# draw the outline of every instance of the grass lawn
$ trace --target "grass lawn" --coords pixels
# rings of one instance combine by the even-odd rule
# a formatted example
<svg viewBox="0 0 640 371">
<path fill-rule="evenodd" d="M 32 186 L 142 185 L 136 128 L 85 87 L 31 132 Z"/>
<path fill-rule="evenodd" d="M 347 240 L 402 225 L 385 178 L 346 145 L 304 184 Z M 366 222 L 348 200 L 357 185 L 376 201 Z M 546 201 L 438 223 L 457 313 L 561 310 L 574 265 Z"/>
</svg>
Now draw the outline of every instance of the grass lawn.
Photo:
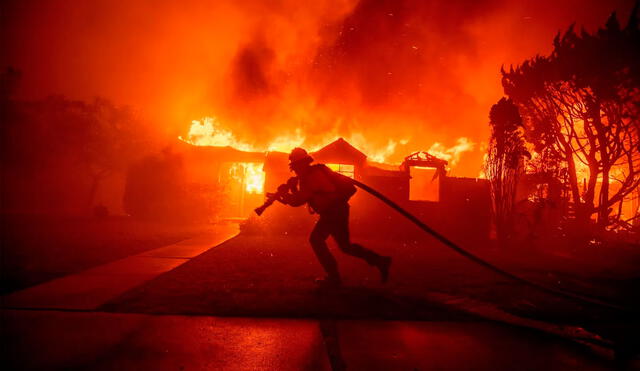
<svg viewBox="0 0 640 371">
<path fill-rule="evenodd" d="M 324 275 L 304 236 L 253 236 L 241 235 L 224 244 L 128 293 L 114 302 L 115 309 L 150 312 L 257 315 L 267 313 L 274 315 L 300 316 L 315 315 L 323 311 L 316 308 L 323 303 L 314 303 L 314 278 Z M 383 302 L 403 298 L 409 300 L 404 303 L 410 307 L 424 299 L 424 293 L 437 292 L 467 297 L 496 304 L 506 310 L 535 317 L 542 316 L 546 319 L 573 322 L 581 316 L 604 316 L 608 312 L 582 305 L 541 292 L 498 275 L 465 259 L 433 240 L 407 242 L 376 240 L 363 240 L 363 244 L 380 253 L 394 257 L 390 281 L 385 285 L 380 284 L 377 270 L 334 249 L 347 288 L 343 292 L 343 303 L 359 296 L 363 301 L 344 311 L 365 309 L 371 311 L 364 297 L 368 295 L 377 296 Z M 596 267 L 588 267 L 584 264 L 569 265 L 560 260 L 549 261 L 545 267 L 539 256 L 534 259 L 516 259 L 505 254 L 481 250 L 476 252 L 496 264 L 525 277 L 551 286 L 562 276 L 561 286 L 566 289 L 582 290 L 623 303 L 634 304 L 634 281 L 626 280 L 627 274 L 616 280 L 610 277 L 608 281 L 600 279 Z M 585 278 L 585 274 L 594 277 L 593 282 Z M 412 315 L 409 309 L 399 315 Z M 412 314 L 420 318 L 418 309 Z"/>
</svg>

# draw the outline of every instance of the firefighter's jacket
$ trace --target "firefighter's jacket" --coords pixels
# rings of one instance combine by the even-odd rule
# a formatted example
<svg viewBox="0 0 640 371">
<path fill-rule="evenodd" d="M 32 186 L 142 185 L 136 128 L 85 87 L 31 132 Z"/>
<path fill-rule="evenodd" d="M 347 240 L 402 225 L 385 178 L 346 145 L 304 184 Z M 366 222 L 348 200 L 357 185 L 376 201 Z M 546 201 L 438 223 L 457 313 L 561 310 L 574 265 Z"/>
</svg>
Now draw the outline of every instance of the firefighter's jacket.
<svg viewBox="0 0 640 371">
<path fill-rule="evenodd" d="M 310 167 L 309 171 L 298 176 L 299 181 L 298 188 L 293 190 L 290 194 L 287 194 L 284 200 L 287 204 L 294 206 L 300 206 L 306 203 L 317 213 L 321 214 L 328 211 L 339 204 L 347 201 L 339 194 L 336 186 L 330 177 L 331 170 L 323 165 L 315 165 Z"/>
</svg>

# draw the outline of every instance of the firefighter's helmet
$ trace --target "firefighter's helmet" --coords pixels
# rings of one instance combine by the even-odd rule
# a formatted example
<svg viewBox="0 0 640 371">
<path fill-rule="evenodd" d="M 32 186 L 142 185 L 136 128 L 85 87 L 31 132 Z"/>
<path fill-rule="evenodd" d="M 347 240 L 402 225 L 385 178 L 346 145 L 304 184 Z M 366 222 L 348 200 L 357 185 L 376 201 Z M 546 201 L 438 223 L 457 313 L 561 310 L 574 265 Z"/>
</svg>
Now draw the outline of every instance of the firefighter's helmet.
<svg viewBox="0 0 640 371">
<path fill-rule="evenodd" d="M 305 162 L 309 163 L 313 162 L 313 158 L 308 154 L 306 150 L 302 148 L 296 147 L 291 152 L 289 156 L 289 164 L 292 165 Z"/>
</svg>

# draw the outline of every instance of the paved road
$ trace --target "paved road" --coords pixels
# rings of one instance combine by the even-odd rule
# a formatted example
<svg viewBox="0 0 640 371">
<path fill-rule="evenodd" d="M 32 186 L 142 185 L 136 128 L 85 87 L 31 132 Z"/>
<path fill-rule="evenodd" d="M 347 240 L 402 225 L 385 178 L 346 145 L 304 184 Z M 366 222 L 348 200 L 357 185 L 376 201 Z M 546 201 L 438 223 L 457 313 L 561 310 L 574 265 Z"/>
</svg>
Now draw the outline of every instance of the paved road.
<svg viewBox="0 0 640 371">
<path fill-rule="evenodd" d="M 3 364 L 12 370 L 328 370 L 332 369 L 371 370 L 594 370 L 608 369 L 606 364 L 571 344 L 535 333 L 487 322 L 352 321 L 227 318 L 204 316 L 164 316 L 83 312 L 4 310 L 2 317 Z"/>
<path fill-rule="evenodd" d="M 451 315 L 458 300 L 434 298 L 445 304 L 426 307 L 431 321 L 336 320 L 319 314 L 316 319 L 256 318 L 253 308 L 253 318 L 235 318 L 206 315 L 161 315 L 167 303 L 190 308 L 211 308 L 200 303 L 206 295 L 198 290 L 207 288 L 220 275 L 225 288 L 229 283 L 240 285 L 237 291 L 265 292 L 259 285 L 277 285 L 277 281 L 257 282 L 252 265 L 258 263 L 252 250 L 223 248 L 200 254 L 236 234 L 234 228 L 221 228 L 210 234 L 151 251 L 43 284 L 2 298 L 2 363 L 12 370 L 333 370 L 427 370 L 437 369 L 524 370 L 606 369 L 610 364 L 572 342 L 540 332 L 480 319 L 485 315 Z M 133 297 L 152 304 L 153 314 L 111 313 L 102 312 L 108 302 L 116 300 L 120 309 L 130 306 Z M 308 285 L 308 268 L 294 287 Z M 275 260 L 292 269 L 291 261 L 282 256 Z M 357 304 L 382 302 L 358 297 Z M 354 270 L 350 273 L 364 278 L 367 273 Z M 361 296 L 375 291 L 356 291 Z M 286 270 L 283 275 L 300 276 Z M 223 260 L 224 254 L 230 254 L 228 262 Z M 184 278 L 185 286 L 175 285 Z M 153 296 L 142 295 L 149 289 Z"/>
</svg>

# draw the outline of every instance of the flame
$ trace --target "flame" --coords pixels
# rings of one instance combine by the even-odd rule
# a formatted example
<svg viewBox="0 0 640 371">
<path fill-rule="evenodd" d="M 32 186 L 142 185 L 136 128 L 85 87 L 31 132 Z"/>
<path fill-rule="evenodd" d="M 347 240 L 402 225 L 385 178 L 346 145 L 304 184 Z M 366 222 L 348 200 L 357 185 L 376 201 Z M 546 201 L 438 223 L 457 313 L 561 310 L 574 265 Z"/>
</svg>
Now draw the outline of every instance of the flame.
<svg viewBox="0 0 640 371">
<path fill-rule="evenodd" d="M 246 192 L 250 194 L 262 194 L 264 191 L 265 174 L 263 170 L 263 164 L 259 163 L 250 163 L 240 162 L 238 163 L 233 163 L 229 169 L 229 175 L 237 181 L 242 183 Z"/>
<path fill-rule="evenodd" d="M 306 139 L 306 137 L 301 133 L 301 129 L 297 128 L 293 136 L 284 135 L 276 137 L 268 146 L 268 151 L 290 152 L 294 148 L 302 146 Z"/>
<path fill-rule="evenodd" d="M 301 128 L 297 128 L 293 133 L 280 135 L 275 138 L 267 145 L 261 146 L 241 141 L 215 117 L 205 117 L 200 120 L 193 120 L 186 138 L 178 137 L 185 142 L 197 146 L 229 146 L 242 151 L 259 152 L 277 151 L 282 152 L 288 152 L 297 147 L 304 147 L 310 152 L 314 152 L 341 137 L 368 156 L 370 161 L 387 164 L 399 164 L 399 162 L 390 162 L 390 158 L 395 154 L 399 146 L 404 146 L 409 143 L 409 139 L 388 139 L 385 145 L 380 145 L 370 140 L 362 132 L 354 132 L 346 136 L 342 136 L 335 132 L 325 134 L 318 138 L 314 138 L 313 143 L 309 143 Z M 459 163 L 462 153 L 473 150 L 475 144 L 465 137 L 459 137 L 454 146 L 447 148 L 442 143 L 436 142 L 429 148 L 428 152 L 437 157 L 448 161 L 451 168 Z M 254 171 L 254 169 L 246 170 L 250 167 L 244 166 L 245 171 Z"/>
<path fill-rule="evenodd" d="M 200 120 L 193 120 L 186 140 L 180 136 L 179 139 L 195 146 L 229 146 L 242 151 L 256 151 L 257 149 L 251 145 L 245 142 L 239 141 L 231 131 L 224 128 L 217 118 L 213 117 L 206 117 Z"/>
<path fill-rule="evenodd" d="M 179 139 L 187 143 L 197 146 L 218 146 L 223 147 L 228 146 L 242 151 L 255 152 L 262 152 L 273 151 L 288 152 L 297 147 L 302 146 L 306 139 L 302 133 L 301 129 L 297 128 L 293 135 L 281 135 L 272 140 L 268 146 L 257 146 L 237 139 L 233 132 L 224 127 L 216 117 L 205 117 L 200 120 L 193 120 L 186 139 L 179 135 Z"/>
<path fill-rule="evenodd" d="M 450 148 L 446 148 L 442 143 L 436 142 L 427 150 L 428 153 L 434 156 L 444 160 L 448 161 L 449 167 L 455 167 L 459 163 L 462 153 L 470 151 L 474 148 L 474 143 L 465 137 L 461 137 L 457 139 L 456 144 Z"/>
<path fill-rule="evenodd" d="M 259 152 L 275 151 L 284 152 L 289 152 L 296 147 L 306 147 L 309 152 L 314 152 L 341 137 L 336 133 L 328 133 L 313 144 L 306 143 L 307 139 L 300 128 L 295 129 L 294 133 L 281 135 L 275 138 L 266 146 L 259 146 L 238 140 L 232 131 L 228 129 L 215 117 L 205 117 L 200 120 L 193 120 L 186 138 L 180 136 L 179 139 L 187 143 L 197 146 L 229 146 L 242 151 Z M 408 143 L 408 139 L 395 140 L 389 139 L 386 145 L 381 148 L 376 146 L 361 133 L 356 132 L 344 138 L 350 143 L 367 155 L 373 161 L 383 163 L 394 153 L 398 144 L 404 145 Z"/>
<path fill-rule="evenodd" d="M 354 133 L 346 140 L 367 155 L 369 159 L 375 162 L 384 163 L 388 162 L 389 157 L 395 153 L 398 144 L 404 145 L 408 143 L 409 139 L 402 139 L 398 141 L 391 139 L 388 140 L 386 145 L 382 148 L 378 148 L 367 141 L 363 134 L 359 133 Z"/>
<path fill-rule="evenodd" d="M 262 194 L 264 190 L 265 174 L 263 170 L 263 164 L 249 163 L 244 163 L 245 177 L 244 176 L 245 184 L 245 188 L 248 193 L 253 194 Z"/>
<path fill-rule="evenodd" d="M 588 186 L 588 181 L 591 175 L 591 171 L 588 165 L 574 152 L 573 157 L 578 185 L 579 197 L 581 201 L 585 201 L 584 197 Z M 610 192 L 616 192 L 627 175 L 625 167 L 621 165 L 615 165 L 610 169 L 608 178 L 609 182 Z M 631 218 L 636 215 L 636 210 L 633 209 L 634 192 L 633 191 L 612 206 L 615 211 L 622 204 L 621 220 Z M 535 167 L 529 167 L 530 164 L 540 161 L 541 154 L 533 149 L 528 150 L 532 156 L 532 159 L 528 161 L 527 173 L 534 174 L 539 170 Z M 603 181 L 603 174 L 599 173 L 596 178 L 594 203 L 596 207 L 600 204 L 599 195 Z M 562 164 L 566 166 L 566 162 Z M 608 195 L 611 197 L 612 193 Z"/>
</svg>

